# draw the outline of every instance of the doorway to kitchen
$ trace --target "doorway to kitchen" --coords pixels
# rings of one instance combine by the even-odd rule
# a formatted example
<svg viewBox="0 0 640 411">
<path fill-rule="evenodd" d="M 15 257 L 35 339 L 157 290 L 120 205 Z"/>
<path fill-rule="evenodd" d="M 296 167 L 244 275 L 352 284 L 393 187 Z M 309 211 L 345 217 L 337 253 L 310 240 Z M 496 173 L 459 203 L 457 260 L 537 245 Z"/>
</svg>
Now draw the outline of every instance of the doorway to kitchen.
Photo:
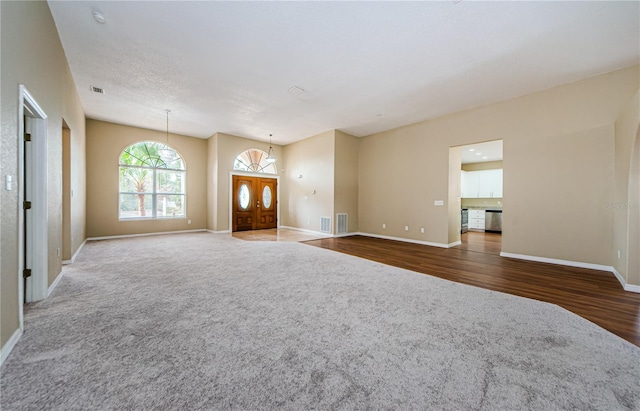
<svg viewBox="0 0 640 411">
<path fill-rule="evenodd" d="M 451 167 L 452 172 L 460 175 L 451 176 L 451 180 L 460 184 L 452 184 L 459 189 L 457 197 L 459 201 L 459 208 L 451 211 L 459 214 L 460 230 L 459 247 L 471 251 L 499 254 L 502 248 L 503 186 L 503 140 L 495 140 L 486 142 L 456 147 L 458 155 L 450 158 L 460 158 L 459 167 Z"/>
</svg>

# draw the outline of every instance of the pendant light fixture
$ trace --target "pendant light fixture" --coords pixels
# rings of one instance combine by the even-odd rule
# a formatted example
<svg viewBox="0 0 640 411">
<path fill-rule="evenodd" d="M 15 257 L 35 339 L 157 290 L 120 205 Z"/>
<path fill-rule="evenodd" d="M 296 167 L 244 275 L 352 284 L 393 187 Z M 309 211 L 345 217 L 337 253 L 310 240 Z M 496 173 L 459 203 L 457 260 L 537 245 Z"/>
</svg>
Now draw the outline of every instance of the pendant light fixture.
<svg viewBox="0 0 640 411">
<path fill-rule="evenodd" d="M 272 163 L 276 161 L 276 159 L 273 155 L 272 140 L 272 134 L 270 134 L 269 145 L 270 143 L 269 148 L 268 155 L 266 159 L 267 162 Z"/>
</svg>

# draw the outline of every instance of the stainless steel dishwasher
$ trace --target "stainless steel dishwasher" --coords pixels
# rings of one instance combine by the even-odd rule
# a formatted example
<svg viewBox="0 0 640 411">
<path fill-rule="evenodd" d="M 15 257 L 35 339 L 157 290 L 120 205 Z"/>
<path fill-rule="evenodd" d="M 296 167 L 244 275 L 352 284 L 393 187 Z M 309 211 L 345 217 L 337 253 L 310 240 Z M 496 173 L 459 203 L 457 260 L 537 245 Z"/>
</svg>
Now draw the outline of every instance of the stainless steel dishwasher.
<svg viewBox="0 0 640 411">
<path fill-rule="evenodd" d="M 485 211 L 485 232 L 495 232 L 502 233 L 502 210 L 493 210 L 489 209 Z"/>
</svg>

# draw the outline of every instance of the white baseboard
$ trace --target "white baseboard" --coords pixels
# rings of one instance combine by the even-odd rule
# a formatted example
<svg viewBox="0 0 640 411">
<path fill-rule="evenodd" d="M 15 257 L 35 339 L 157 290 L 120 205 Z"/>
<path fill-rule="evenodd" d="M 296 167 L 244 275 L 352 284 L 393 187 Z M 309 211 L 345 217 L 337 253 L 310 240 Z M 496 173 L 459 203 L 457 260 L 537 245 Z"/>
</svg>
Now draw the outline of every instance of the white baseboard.
<svg viewBox="0 0 640 411">
<path fill-rule="evenodd" d="M 85 239 L 81 245 L 78 248 L 70 260 L 63 260 L 61 264 L 66 265 L 74 263 L 77 257 L 87 241 L 87 239 Z"/>
<path fill-rule="evenodd" d="M 298 231 L 310 234 L 329 238 L 333 236 L 332 234 L 313 230 L 298 228 L 299 227 L 281 226 L 277 228 Z"/>
<path fill-rule="evenodd" d="M 218 230 L 220 231 L 208 230 L 209 229 L 205 230 L 210 233 L 217 234 L 226 234 L 232 232 L 229 230 Z"/>
<path fill-rule="evenodd" d="M 627 284 L 625 279 L 622 276 L 613 266 L 608 266 L 590 263 L 572 261 L 542 257 L 518 254 L 502 252 L 501 251 L 500 256 L 505 257 L 524 260 L 540 262 L 574 267 L 605 271 L 613 273 L 616 278 L 620 283 L 625 291 L 640 293 L 640 286 Z"/>
<path fill-rule="evenodd" d="M 372 237 L 377 238 L 397 241 L 417 244 L 430 246 L 442 248 L 448 248 L 453 245 L 448 244 L 431 242 L 424 241 L 404 238 L 398 237 L 388 236 L 370 233 L 359 232 L 354 235 L 360 235 Z M 451 243 L 454 244 L 456 243 Z"/>
<path fill-rule="evenodd" d="M 20 338 L 21 338 L 22 334 L 23 333 L 21 329 L 17 329 L 6 343 L 0 350 L 0 367 L 8 357 Z"/>
<path fill-rule="evenodd" d="M 47 293 L 47 297 L 49 297 L 52 292 L 58 284 L 64 275 L 64 270 L 62 270 L 58 275 L 54 281 L 49 287 Z"/>
<path fill-rule="evenodd" d="M 624 286 L 624 290 L 627 291 L 636 293 L 640 293 L 640 285 L 636 285 L 626 284 Z"/>
<path fill-rule="evenodd" d="M 462 242 L 460 241 L 455 241 L 457 242 L 450 243 L 448 244 L 448 248 L 454 247 L 462 244 Z"/>
<path fill-rule="evenodd" d="M 184 230 L 161 232 L 143 233 L 139 234 L 119 235 L 110 236 L 94 237 L 90 237 L 85 240 L 90 241 L 103 240 L 123 238 L 138 237 L 146 236 L 163 235 L 169 234 L 188 233 L 203 232 L 208 231 L 205 229 L 196 229 L 192 230 Z"/>
<path fill-rule="evenodd" d="M 350 233 L 344 233 L 336 234 L 333 236 L 337 238 L 344 237 L 352 236 L 360 234 L 356 232 L 348 232 Z"/>
</svg>

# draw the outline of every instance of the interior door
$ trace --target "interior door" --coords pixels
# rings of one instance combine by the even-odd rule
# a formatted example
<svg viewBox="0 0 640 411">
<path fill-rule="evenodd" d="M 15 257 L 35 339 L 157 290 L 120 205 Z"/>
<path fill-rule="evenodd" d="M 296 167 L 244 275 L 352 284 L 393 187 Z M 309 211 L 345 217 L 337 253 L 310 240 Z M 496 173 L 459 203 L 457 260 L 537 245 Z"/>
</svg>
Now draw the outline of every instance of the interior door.
<svg viewBox="0 0 640 411">
<path fill-rule="evenodd" d="M 257 178 L 257 197 L 256 214 L 257 229 L 264 229 L 277 228 L 277 200 L 276 196 L 277 190 L 277 179 Z"/>
<path fill-rule="evenodd" d="M 232 226 L 232 232 L 262 229 L 277 228 L 277 179 L 271 178 L 252 177 L 233 175 Z"/>
</svg>

